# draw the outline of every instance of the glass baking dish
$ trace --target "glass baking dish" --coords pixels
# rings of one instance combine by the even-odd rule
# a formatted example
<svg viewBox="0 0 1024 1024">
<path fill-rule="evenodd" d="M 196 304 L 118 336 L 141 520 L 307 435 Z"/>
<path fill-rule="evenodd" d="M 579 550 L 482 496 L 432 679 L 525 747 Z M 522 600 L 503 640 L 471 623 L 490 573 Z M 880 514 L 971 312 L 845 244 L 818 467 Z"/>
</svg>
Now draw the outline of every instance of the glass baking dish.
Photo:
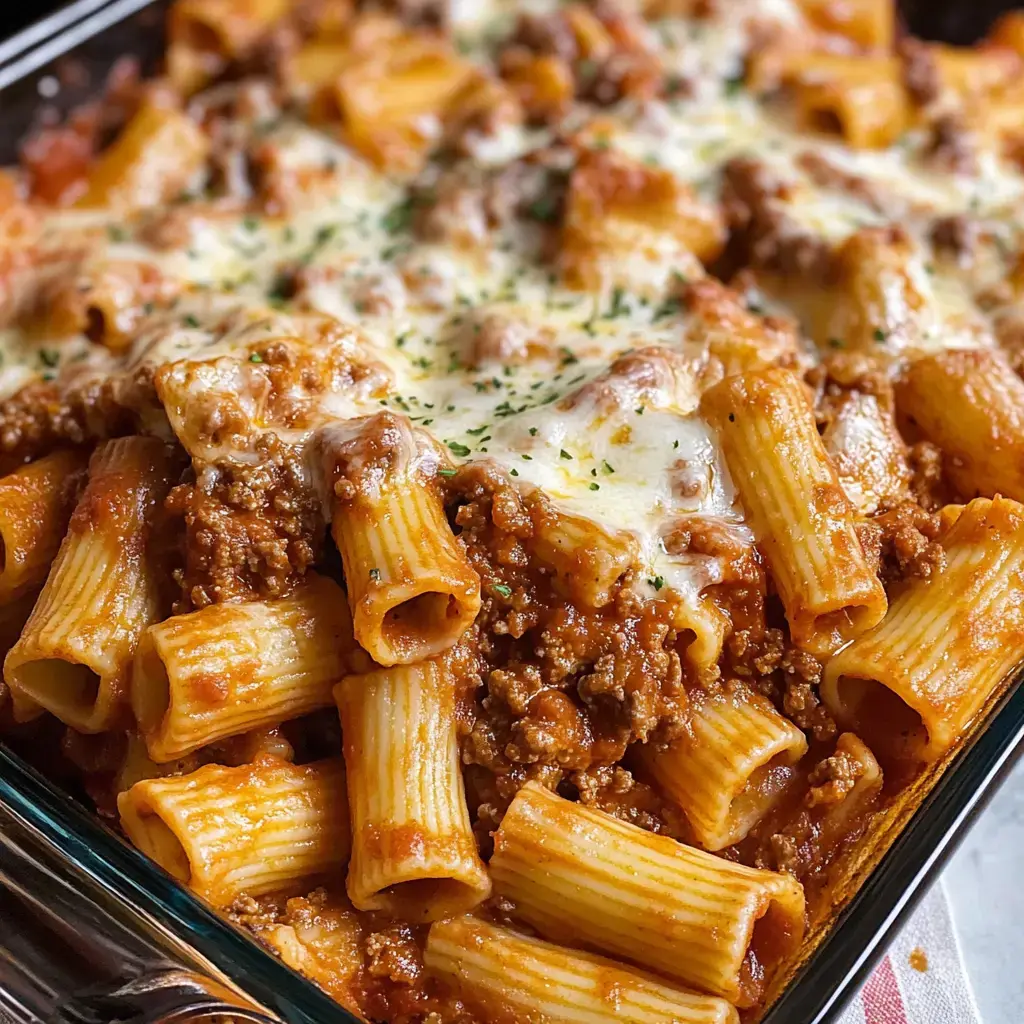
<svg viewBox="0 0 1024 1024">
<path fill-rule="evenodd" d="M 810 936 L 800 962 L 789 969 L 785 988 L 762 1019 L 762 1024 L 821 1024 L 834 1019 L 858 990 L 902 920 L 912 910 L 1024 748 L 1024 671 L 1018 671 L 953 755 L 938 764 L 914 786 L 910 801 L 886 818 L 880 833 L 844 881 L 843 893 L 851 893 L 839 915 Z M 228 979 L 270 1013 L 291 1024 L 355 1024 L 355 1017 L 185 890 L 81 806 L 0 744 L 0 835 L 7 820 L 17 823 L 64 877 L 126 927 L 161 937 L 160 948 L 173 948 L 179 960 Z M 162 0 L 80 0 L 0 45 L 0 112 L 5 130 L 0 135 L 0 162 L 13 160 L 17 142 L 47 105 L 64 110 L 87 99 L 115 57 L 129 52 L 145 63 L 161 51 Z"/>
</svg>

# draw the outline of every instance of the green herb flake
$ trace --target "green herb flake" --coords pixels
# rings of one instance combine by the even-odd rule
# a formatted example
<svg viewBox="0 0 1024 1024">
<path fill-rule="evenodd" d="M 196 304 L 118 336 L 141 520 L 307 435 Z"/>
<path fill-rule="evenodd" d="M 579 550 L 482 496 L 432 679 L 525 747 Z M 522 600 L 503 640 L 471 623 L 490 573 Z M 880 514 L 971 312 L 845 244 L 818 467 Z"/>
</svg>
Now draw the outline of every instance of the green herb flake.
<svg viewBox="0 0 1024 1024">
<path fill-rule="evenodd" d="M 602 460 L 602 469 L 604 473 L 609 475 L 614 473 L 616 471 L 614 469 L 607 460 Z"/>
<path fill-rule="evenodd" d="M 249 357 L 249 362 L 256 364 L 260 364 L 264 362 L 264 360 L 261 354 L 257 352 L 253 352 Z"/>
<path fill-rule="evenodd" d="M 568 452 L 564 449 L 560 449 L 559 455 L 560 459 L 567 460 L 572 460 L 573 456 Z"/>
<path fill-rule="evenodd" d="M 605 315 L 605 319 L 614 319 L 628 314 L 630 311 L 628 303 L 626 299 L 626 292 L 622 287 L 616 286 L 613 290 L 611 304 L 608 311 Z"/>
<path fill-rule="evenodd" d="M 589 484 L 589 489 L 592 491 L 597 491 L 600 489 L 600 485 L 594 481 Z"/>
<path fill-rule="evenodd" d="M 529 427 L 529 432 L 530 436 L 536 436 L 538 432 L 538 428 L 536 427 L 531 427 L 530 429 Z"/>
<path fill-rule="evenodd" d="M 737 96 L 743 89 L 745 84 L 743 75 L 741 74 L 726 79 L 723 83 L 723 91 L 725 95 L 730 98 Z"/>
<path fill-rule="evenodd" d="M 183 317 L 182 323 L 186 326 L 193 329 L 199 328 L 200 322 L 197 317 L 192 314 L 188 314 Z"/>
<path fill-rule="evenodd" d="M 828 345 L 834 349 L 844 349 L 846 344 L 843 339 L 835 337 L 828 338 Z"/>
<path fill-rule="evenodd" d="M 664 587 L 665 583 L 663 576 L 659 575 L 648 581 L 656 591 L 660 591 Z"/>
<path fill-rule="evenodd" d="M 682 308 L 682 304 L 679 298 L 668 298 L 661 303 L 654 311 L 652 318 L 652 322 L 657 322 L 668 317 L 678 314 Z"/>
<path fill-rule="evenodd" d="M 465 445 L 455 441 L 448 441 L 447 445 L 454 454 L 459 457 L 468 457 L 471 453 L 471 449 Z"/>
<path fill-rule="evenodd" d="M 541 196 L 529 204 L 526 209 L 526 213 L 531 219 L 548 224 L 554 223 L 557 219 L 559 210 L 559 203 L 557 197 L 549 193 Z"/>
<path fill-rule="evenodd" d="M 441 468 L 438 470 L 438 474 L 445 477 L 451 477 L 456 475 L 457 470 L 453 468 Z"/>
<path fill-rule="evenodd" d="M 493 592 L 506 599 L 510 598 L 512 594 L 512 588 L 504 584 L 493 584 L 491 588 Z"/>
<path fill-rule="evenodd" d="M 882 343 L 887 340 L 887 336 L 885 332 L 880 328 L 876 328 L 873 334 L 875 342 Z"/>
<path fill-rule="evenodd" d="M 55 350 L 43 348 L 39 350 L 38 355 L 41 363 L 48 368 L 54 368 L 59 364 L 60 358 L 59 353 Z"/>
<path fill-rule="evenodd" d="M 389 209 L 381 218 L 381 226 L 387 233 L 392 235 L 409 230 L 412 223 L 414 211 L 414 201 L 412 197 L 408 197 Z"/>
</svg>

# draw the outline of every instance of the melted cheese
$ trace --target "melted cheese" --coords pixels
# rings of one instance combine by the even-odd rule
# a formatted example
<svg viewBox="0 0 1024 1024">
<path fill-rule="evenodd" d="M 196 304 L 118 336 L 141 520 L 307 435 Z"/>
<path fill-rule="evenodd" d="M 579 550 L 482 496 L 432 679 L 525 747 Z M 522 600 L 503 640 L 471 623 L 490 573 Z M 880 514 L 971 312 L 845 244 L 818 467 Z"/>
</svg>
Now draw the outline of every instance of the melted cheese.
<svg viewBox="0 0 1024 1024">
<path fill-rule="evenodd" d="M 301 268 L 305 314 L 326 314 L 357 328 L 393 381 L 385 397 L 327 394 L 313 423 L 284 437 L 301 445 L 319 426 L 388 408 L 434 434 L 453 463 L 487 459 L 524 486 L 537 486 L 567 510 L 639 536 L 646 570 L 689 598 L 718 576 L 712 561 L 668 556 L 661 539 L 669 523 L 688 515 L 714 516 L 742 530 L 733 489 L 711 430 L 686 403 L 631 401 L 624 387 L 611 407 L 585 397 L 587 388 L 623 352 L 662 344 L 679 351 L 687 334 L 684 318 L 674 310 L 663 316 L 654 300 L 619 294 L 597 296 L 566 291 L 537 257 L 537 228 L 522 224 L 502 231 L 486 251 L 464 251 L 416 241 L 409 231 L 406 189 L 372 170 L 342 145 L 313 128 L 286 119 L 265 136 L 281 168 L 310 183 L 286 218 L 178 211 L 185 220 L 186 243 L 166 249 L 146 245 L 141 229 L 100 212 L 63 211 L 47 217 L 41 246 L 52 253 L 85 245 L 97 259 L 145 261 L 187 288 L 170 312 L 154 312 L 118 365 L 125 370 L 189 360 L 210 363 L 182 386 L 232 393 L 255 417 L 258 403 L 244 365 L 230 359 L 263 339 L 304 335 L 303 314 L 280 296 L 282 267 Z M 783 112 L 727 85 L 740 72 L 753 20 L 795 25 L 799 14 L 788 0 L 746 0 L 716 23 L 669 20 L 656 26 L 666 68 L 697 83 L 689 99 L 647 103 L 641 110 L 626 101 L 610 114 L 619 126 L 610 142 L 626 154 L 667 168 L 707 198 L 717 197 L 721 165 L 734 155 L 754 155 L 794 187 L 786 209 L 800 227 L 832 241 L 889 219 L 859 197 L 815 184 L 801 166 L 799 156 L 810 149 L 906 206 L 912 230 L 940 212 L 1012 210 L 1022 196 L 1022 178 L 988 154 L 975 181 L 924 170 L 913 136 L 884 152 L 853 152 L 837 141 L 798 134 Z M 83 339 L 33 339 L 4 330 L 0 394 L 12 391 L 40 372 L 51 375 L 79 360 L 87 372 L 110 373 L 113 360 Z M 912 271 L 920 292 L 930 299 L 924 344 L 931 347 L 988 343 L 987 327 L 960 281 L 927 273 L 923 262 Z M 506 30 L 523 3 L 455 4 L 455 28 L 469 53 L 481 53 L 483 41 Z M 543 131 L 512 128 L 483 147 L 481 163 L 501 164 L 550 140 Z M 526 358 L 489 358 L 476 349 L 480 334 L 488 330 L 544 341 Z M 665 267 L 653 269 L 652 294 L 664 293 Z"/>
</svg>

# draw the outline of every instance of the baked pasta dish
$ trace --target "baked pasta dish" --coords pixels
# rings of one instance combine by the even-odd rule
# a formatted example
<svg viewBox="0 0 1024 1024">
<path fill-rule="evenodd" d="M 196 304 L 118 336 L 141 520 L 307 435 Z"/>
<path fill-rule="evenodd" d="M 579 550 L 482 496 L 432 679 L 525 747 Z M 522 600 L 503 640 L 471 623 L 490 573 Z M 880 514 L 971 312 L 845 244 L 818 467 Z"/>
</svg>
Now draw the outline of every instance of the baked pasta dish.
<svg viewBox="0 0 1024 1024">
<path fill-rule="evenodd" d="M 958 49 L 899 37 L 889 0 L 437 0 L 374 6 L 341 0 L 176 0 L 162 75 L 143 82 L 129 61 L 113 67 L 102 99 L 34 132 L 0 182 L 0 625 L 4 735 L 85 792 L 140 850 L 363 1019 L 397 1024 L 626 1021 L 725 1024 L 757 1020 L 849 896 L 855 867 L 884 849 L 902 812 L 998 698 L 1024 652 L 1024 19 L 1011 15 L 976 49 Z"/>
</svg>

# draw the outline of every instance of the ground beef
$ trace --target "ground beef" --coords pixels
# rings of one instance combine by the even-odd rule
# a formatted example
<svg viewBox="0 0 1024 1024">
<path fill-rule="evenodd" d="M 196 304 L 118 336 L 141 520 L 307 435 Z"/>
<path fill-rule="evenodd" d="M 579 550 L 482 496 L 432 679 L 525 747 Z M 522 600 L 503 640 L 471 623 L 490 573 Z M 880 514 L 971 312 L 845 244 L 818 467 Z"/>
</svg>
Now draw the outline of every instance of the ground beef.
<svg viewBox="0 0 1024 1024">
<path fill-rule="evenodd" d="M 823 665 L 812 655 L 795 647 L 790 643 L 787 632 L 778 628 L 768 628 L 759 639 L 747 631 L 734 633 L 727 642 L 726 651 L 729 667 L 737 675 L 751 679 L 758 690 L 773 700 L 777 708 L 799 727 L 819 741 L 831 739 L 837 732 L 836 724 L 821 702 L 818 693 Z"/>
<path fill-rule="evenodd" d="M 631 773 L 620 765 L 575 772 L 569 777 L 580 802 L 649 831 L 669 836 L 693 844 L 695 839 L 685 817 L 680 810 L 664 800 L 653 787 L 636 780 Z"/>
<path fill-rule="evenodd" d="M 904 83 L 910 95 L 919 106 L 926 106 L 935 101 L 941 93 L 941 79 L 933 48 L 920 40 L 906 38 L 899 44 L 899 55 L 902 62 Z"/>
<path fill-rule="evenodd" d="M 937 218 L 932 224 L 930 235 L 933 246 L 938 250 L 952 255 L 960 267 L 967 267 L 973 262 L 981 231 L 981 226 L 977 219 L 960 214 Z"/>
<path fill-rule="evenodd" d="M 510 773 L 518 765 L 543 764 L 578 770 L 616 763 L 631 742 L 648 740 L 655 732 L 668 739 L 685 723 L 687 705 L 682 661 L 677 647 L 682 641 L 670 623 L 667 606 L 638 602 L 625 582 L 608 605 L 600 609 L 580 608 L 557 592 L 553 575 L 528 556 L 538 511 L 492 469 L 470 464 L 450 480 L 451 496 L 462 502 L 453 517 L 472 564 L 480 574 L 485 597 L 477 624 L 485 685 L 480 694 L 476 718 L 463 749 L 464 760 L 498 774 Z"/>
<path fill-rule="evenodd" d="M 945 551 L 936 539 L 939 533 L 939 516 L 928 512 L 913 501 L 903 501 L 870 520 L 868 525 L 878 533 L 878 571 L 886 585 L 910 578 L 928 579 L 945 568 Z"/>
<path fill-rule="evenodd" d="M 809 790 L 805 798 L 806 805 L 811 808 L 821 805 L 832 805 L 840 802 L 849 794 L 864 773 L 864 768 L 860 761 L 843 751 L 837 751 L 835 754 L 822 760 L 813 768 L 808 777 Z"/>
<path fill-rule="evenodd" d="M 795 225 L 784 208 L 790 187 L 775 178 L 764 163 L 751 158 L 737 157 L 727 162 L 723 169 L 722 203 L 730 234 L 723 273 L 734 267 L 749 265 L 817 280 L 831 273 L 832 251 L 828 243 Z"/>
<path fill-rule="evenodd" d="M 931 165 L 940 170 L 958 174 L 969 175 L 977 173 L 977 159 L 975 142 L 973 134 L 960 116 L 953 114 L 945 114 L 938 117 L 930 127 L 930 136 L 924 151 L 925 158 Z"/>
<path fill-rule="evenodd" d="M 876 212 L 894 217 L 899 211 L 892 197 L 875 181 L 853 173 L 834 163 L 817 151 L 809 150 L 798 155 L 797 163 L 809 176 L 816 185 L 844 193 L 860 201 Z"/>
<path fill-rule="evenodd" d="M 6 471 L 15 466 L 38 458 L 60 447 L 90 444 L 99 440 L 131 433 L 136 429 L 136 415 L 123 403 L 120 383 L 112 380 L 97 381 L 69 390 L 47 383 L 30 384 L 0 404 L 0 470 Z M 139 383 L 140 389 L 152 393 L 151 381 Z"/>
<path fill-rule="evenodd" d="M 179 612 L 225 601 L 282 596 L 290 590 L 321 555 L 325 530 L 320 501 L 308 486 L 298 456 L 271 434 L 257 441 L 258 465 L 209 465 L 199 467 L 196 478 L 173 489 L 166 502 L 167 511 L 184 519 L 185 535 L 184 567 L 175 573 L 182 593 L 175 610 Z"/>
<path fill-rule="evenodd" d="M 942 452 L 937 446 L 930 442 L 923 441 L 910 446 L 908 453 L 908 461 L 911 471 L 911 493 L 919 505 L 926 510 L 932 511 L 940 507 L 948 501 L 950 488 L 944 474 Z"/>
</svg>

